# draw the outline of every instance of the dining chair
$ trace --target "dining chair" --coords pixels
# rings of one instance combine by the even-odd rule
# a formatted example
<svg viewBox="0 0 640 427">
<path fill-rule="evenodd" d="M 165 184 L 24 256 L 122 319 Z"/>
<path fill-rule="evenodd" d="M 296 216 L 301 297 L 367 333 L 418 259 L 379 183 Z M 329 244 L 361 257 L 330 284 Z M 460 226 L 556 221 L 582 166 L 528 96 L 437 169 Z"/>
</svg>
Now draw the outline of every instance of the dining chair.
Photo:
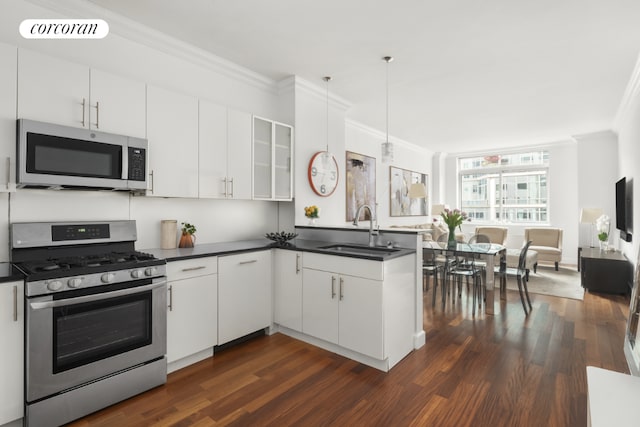
<svg viewBox="0 0 640 427">
<path fill-rule="evenodd" d="M 429 285 L 430 277 L 433 276 L 433 289 L 432 306 L 435 307 L 435 303 L 438 285 L 441 284 L 444 278 L 444 265 L 438 261 L 438 255 L 435 248 L 428 247 L 423 247 L 423 263 L 422 270 L 423 268 L 424 291 L 429 291 Z M 440 276 L 440 284 L 438 278 L 439 274 Z"/>
<path fill-rule="evenodd" d="M 527 241 L 521 250 L 518 262 L 518 266 L 515 268 L 506 266 L 506 261 L 501 261 L 501 265 L 495 267 L 494 272 L 500 279 L 500 286 L 501 294 L 506 288 L 507 275 L 515 275 L 516 277 L 521 301 L 526 315 L 530 313 L 532 309 L 532 305 L 529 296 L 526 277 L 526 256 L 532 241 Z"/>
<path fill-rule="evenodd" d="M 468 293 L 470 289 L 470 279 L 472 283 L 472 312 L 475 316 L 476 301 L 480 309 L 485 296 L 483 289 L 485 280 L 483 278 L 484 267 L 481 262 L 477 261 L 475 256 L 468 255 L 456 256 L 456 263 L 452 267 L 449 274 L 451 274 L 454 282 L 454 289 L 458 294 L 458 299 L 461 300 L 462 292 L 462 278 L 466 279 Z M 469 239 L 468 245 L 485 245 L 487 252 L 490 247 L 490 242 L 488 236 L 478 235 L 474 235 Z M 455 295 L 452 300 L 455 304 Z"/>
<path fill-rule="evenodd" d="M 446 249 L 448 244 L 448 233 L 444 233 L 437 238 L 435 249 L 436 257 L 435 262 L 442 267 L 442 280 L 440 281 L 441 287 L 441 295 L 442 309 L 444 310 L 446 302 L 446 297 L 451 294 L 449 283 L 451 270 L 455 263 L 455 257 L 447 251 L 441 251 L 441 249 Z M 435 300 L 436 294 L 434 289 L 432 304 L 435 306 Z"/>
</svg>

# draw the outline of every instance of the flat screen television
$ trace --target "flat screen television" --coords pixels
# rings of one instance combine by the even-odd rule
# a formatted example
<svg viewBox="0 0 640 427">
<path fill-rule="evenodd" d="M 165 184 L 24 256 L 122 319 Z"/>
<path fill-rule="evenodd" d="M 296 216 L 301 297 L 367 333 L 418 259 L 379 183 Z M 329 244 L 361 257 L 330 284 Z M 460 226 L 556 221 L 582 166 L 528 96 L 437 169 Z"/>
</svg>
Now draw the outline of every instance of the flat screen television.
<svg viewBox="0 0 640 427">
<path fill-rule="evenodd" d="M 622 231 L 626 231 L 626 178 L 624 177 L 616 182 L 616 228 Z"/>
<path fill-rule="evenodd" d="M 616 184 L 616 227 L 620 232 L 620 236 L 623 241 L 631 242 L 631 192 L 627 183 L 626 176 L 617 181 Z"/>
</svg>

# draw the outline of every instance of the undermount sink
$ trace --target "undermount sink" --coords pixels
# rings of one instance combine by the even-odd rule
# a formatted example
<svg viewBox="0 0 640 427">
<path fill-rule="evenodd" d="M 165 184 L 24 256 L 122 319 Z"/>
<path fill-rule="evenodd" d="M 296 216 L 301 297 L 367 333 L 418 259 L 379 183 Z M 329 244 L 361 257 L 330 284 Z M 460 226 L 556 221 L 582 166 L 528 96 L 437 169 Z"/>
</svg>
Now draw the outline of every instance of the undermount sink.
<svg viewBox="0 0 640 427">
<path fill-rule="evenodd" d="M 360 255 L 383 255 L 397 252 L 401 249 L 395 249 L 383 247 L 374 247 L 354 245 L 342 244 L 336 244 L 327 246 L 319 247 L 319 249 L 341 253 L 346 253 Z"/>
</svg>

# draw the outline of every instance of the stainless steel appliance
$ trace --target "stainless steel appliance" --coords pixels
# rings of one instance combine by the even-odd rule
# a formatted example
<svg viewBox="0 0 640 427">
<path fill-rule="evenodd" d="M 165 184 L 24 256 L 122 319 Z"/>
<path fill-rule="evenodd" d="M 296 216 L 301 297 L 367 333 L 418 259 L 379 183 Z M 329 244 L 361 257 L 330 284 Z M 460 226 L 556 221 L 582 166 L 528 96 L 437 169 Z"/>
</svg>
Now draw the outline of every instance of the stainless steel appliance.
<svg viewBox="0 0 640 427">
<path fill-rule="evenodd" d="M 18 188 L 95 189 L 142 191 L 147 188 L 147 140 L 143 139 L 23 119 L 19 119 L 17 129 L 17 184 Z"/>
<path fill-rule="evenodd" d="M 167 304 L 166 261 L 147 254 L 135 251 L 136 229 L 135 221 L 109 221 L 105 222 L 42 223 L 15 223 L 11 225 L 12 262 L 25 274 L 25 415 L 26 426 L 61 425 L 166 382 L 166 310 Z"/>
</svg>

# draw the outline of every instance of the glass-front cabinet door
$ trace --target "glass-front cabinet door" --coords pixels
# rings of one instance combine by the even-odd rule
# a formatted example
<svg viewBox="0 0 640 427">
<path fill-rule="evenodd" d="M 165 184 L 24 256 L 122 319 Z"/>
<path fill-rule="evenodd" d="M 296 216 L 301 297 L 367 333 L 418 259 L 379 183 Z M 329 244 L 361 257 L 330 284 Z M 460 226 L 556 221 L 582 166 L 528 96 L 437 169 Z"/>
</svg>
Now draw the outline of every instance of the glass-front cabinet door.
<svg viewBox="0 0 640 427">
<path fill-rule="evenodd" d="M 278 200 L 292 200 L 292 168 L 293 148 L 292 127 L 279 123 L 275 123 L 275 147 L 274 166 L 275 198 Z"/>
<path fill-rule="evenodd" d="M 272 122 L 254 116 L 253 166 L 253 199 L 270 199 L 273 197 L 272 186 L 272 155 L 273 149 Z"/>
<path fill-rule="evenodd" d="M 293 128 L 288 125 L 254 116 L 253 165 L 253 198 L 264 200 L 292 200 L 293 194 L 292 182 L 293 174 Z"/>
</svg>

